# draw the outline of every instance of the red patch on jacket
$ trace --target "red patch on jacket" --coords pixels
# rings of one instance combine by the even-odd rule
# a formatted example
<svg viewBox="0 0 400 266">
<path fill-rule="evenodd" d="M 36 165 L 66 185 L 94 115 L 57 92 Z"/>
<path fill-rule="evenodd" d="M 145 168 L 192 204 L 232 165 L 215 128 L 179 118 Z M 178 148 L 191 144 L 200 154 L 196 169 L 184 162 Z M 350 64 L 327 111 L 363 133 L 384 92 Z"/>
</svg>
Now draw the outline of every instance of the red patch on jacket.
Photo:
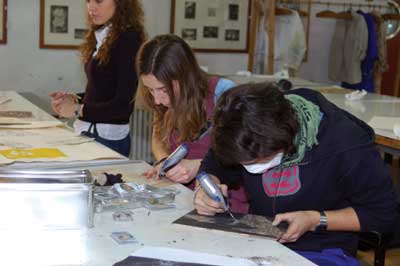
<svg viewBox="0 0 400 266">
<path fill-rule="evenodd" d="M 270 197 L 281 196 L 285 196 L 292 195 L 299 191 L 301 187 L 301 184 L 299 176 L 299 167 L 297 165 L 282 169 L 271 169 L 263 174 L 262 178 L 264 190 L 266 194 Z"/>
</svg>

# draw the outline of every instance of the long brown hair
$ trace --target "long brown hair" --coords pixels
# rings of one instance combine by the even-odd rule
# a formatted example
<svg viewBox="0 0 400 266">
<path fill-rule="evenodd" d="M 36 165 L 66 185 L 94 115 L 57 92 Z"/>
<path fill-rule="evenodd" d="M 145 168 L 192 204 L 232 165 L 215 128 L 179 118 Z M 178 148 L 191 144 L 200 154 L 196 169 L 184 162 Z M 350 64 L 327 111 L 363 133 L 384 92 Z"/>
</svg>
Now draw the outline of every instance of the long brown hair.
<svg viewBox="0 0 400 266">
<path fill-rule="evenodd" d="M 143 41 L 147 37 L 144 28 L 144 14 L 141 2 L 138 0 L 114 0 L 116 7 L 115 12 L 111 20 L 106 24 L 113 24 L 104 43 L 101 47 L 96 56 L 99 61 L 99 63 L 104 65 L 108 63 L 109 59 L 109 52 L 113 43 L 119 36 L 123 32 L 129 30 L 138 31 Z M 102 27 L 102 25 L 94 25 L 91 20 L 87 11 L 87 20 L 89 29 L 81 46 L 80 47 L 82 61 L 85 63 L 89 61 L 94 51 L 96 46 L 95 31 Z"/>
<path fill-rule="evenodd" d="M 142 103 L 154 114 L 154 133 L 166 146 L 173 132 L 177 129 L 179 133 L 178 142 L 195 140 L 198 136 L 201 129 L 205 124 L 207 119 L 204 101 L 208 93 L 208 85 L 206 73 L 202 71 L 197 62 L 193 52 L 187 43 L 176 35 L 167 34 L 157 36 L 143 44 L 138 53 L 137 60 L 137 72 L 139 79 L 139 86 L 137 96 L 137 101 Z M 141 75 L 148 75 L 153 74 L 165 87 L 171 103 L 170 109 L 156 103 L 148 88 L 145 87 L 140 80 Z M 173 81 L 177 81 L 179 85 L 179 97 L 176 96 L 173 89 Z"/>
</svg>

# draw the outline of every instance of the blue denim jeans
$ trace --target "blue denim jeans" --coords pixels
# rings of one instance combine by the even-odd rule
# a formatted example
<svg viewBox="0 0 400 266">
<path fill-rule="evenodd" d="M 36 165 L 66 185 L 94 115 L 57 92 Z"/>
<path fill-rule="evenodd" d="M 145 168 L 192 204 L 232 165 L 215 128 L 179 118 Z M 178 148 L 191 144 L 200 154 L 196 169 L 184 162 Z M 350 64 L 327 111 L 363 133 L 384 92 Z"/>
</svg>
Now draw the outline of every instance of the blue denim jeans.
<svg viewBox="0 0 400 266">
<path fill-rule="evenodd" d="M 359 261 L 356 259 L 352 257 L 345 255 L 342 249 L 336 248 L 334 249 L 327 249 L 320 251 L 322 252 L 303 251 L 299 251 L 295 250 L 297 253 L 311 261 L 316 264 L 320 266 L 359 266 Z"/>
<path fill-rule="evenodd" d="M 119 153 L 127 157 L 129 157 L 130 150 L 131 146 L 131 138 L 129 133 L 124 139 L 118 140 L 110 140 L 99 137 L 101 136 L 96 136 L 95 139 L 98 142 Z"/>
</svg>

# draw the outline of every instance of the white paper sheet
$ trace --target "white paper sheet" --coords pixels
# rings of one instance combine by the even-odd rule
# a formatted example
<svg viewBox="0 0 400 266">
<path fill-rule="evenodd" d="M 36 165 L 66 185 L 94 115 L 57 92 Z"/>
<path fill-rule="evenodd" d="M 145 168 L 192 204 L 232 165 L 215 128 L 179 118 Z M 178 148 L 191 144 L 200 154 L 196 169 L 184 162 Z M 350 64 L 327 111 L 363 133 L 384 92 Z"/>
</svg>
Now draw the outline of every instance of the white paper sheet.
<svg viewBox="0 0 400 266">
<path fill-rule="evenodd" d="M 1 118 L 0 121 L 0 128 L 9 129 L 31 129 L 46 128 L 62 126 L 63 124 L 62 122 L 58 121 L 28 121 L 20 119 L 14 118 Z"/>
<path fill-rule="evenodd" d="M 257 266 L 257 264 L 249 260 L 245 259 L 229 257 L 197 252 L 189 251 L 180 249 L 176 249 L 159 247 L 154 247 L 148 246 L 140 249 L 131 254 L 131 256 L 143 257 L 171 261 L 191 263 L 198 263 L 215 265 L 222 266 Z"/>
<path fill-rule="evenodd" d="M 368 123 L 371 127 L 375 129 L 388 130 L 392 132 L 395 124 L 400 124 L 400 117 L 394 117 L 378 116 L 374 116 Z"/>
</svg>

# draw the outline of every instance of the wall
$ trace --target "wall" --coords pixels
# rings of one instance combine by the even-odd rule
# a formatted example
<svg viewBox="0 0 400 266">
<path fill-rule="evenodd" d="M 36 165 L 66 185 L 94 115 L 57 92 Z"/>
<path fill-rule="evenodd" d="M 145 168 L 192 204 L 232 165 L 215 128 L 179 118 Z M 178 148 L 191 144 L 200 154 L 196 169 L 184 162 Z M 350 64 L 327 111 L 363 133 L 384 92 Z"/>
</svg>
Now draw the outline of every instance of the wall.
<svg viewBox="0 0 400 266">
<path fill-rule="evenodd" d="M 39 6 L 40 0 L 8 0 L 8 43 L 0 46 L 0 90 L 14 90 L 22 93 L 45 110 L 49 110 L 47 94 L 55 90 L 64 89 L 72 91 L 83 91 L 85 84 L 85 79 L 79 59 L 77 51 L 67 50 L 39 49 Z M 146 16 L 146 27 L 150 36 L 169 32 L 170 10 L 170 0 L 143 0 Z M 198 54 L 200 65 L 208 66 L 210 71 L 233 73 L 239 70 L 247 68 L 247 54 Z"/>
<path fill-rule="evenodd" d="M 70 50 L 39 49 L 39 0 L 10 0 L 8 4 L 8 43 L 0 46 L 0 90 L 14 90 L 21 92 L 44 109 L 48 110 L 48 93 L 60 89 L 66 89 L 72 91 L 83 91 L 85 84 L 85 78 L 76 51 Z M 332 83 L 328 77 L 329 52 L 331 39 L 334 31 L 335 20 L 315 18 L 315 13 L 327 7 L 323 5 L 315 5 L 312 10 L 309 54 L 308 61 L 301 66 L 300 76 L 307 79 L 325 83 Z M 169 32 L 170 12 L 170 0 L 143 0 L 146 16 L 146 27 L 150 36 Z M 207 66 L 211 72 L 233 73 L 247 68 L 248 54 L 216 54 L 198 53 L 197 57 L 201 65 Z M 351 0 L 352 3 L 367 2 L 358 0 Z M 367 3 L 384 3 L 384 0 L 376 1 Z M 341 6 L 338 10 L 344 10 Z"/>
</svg>

